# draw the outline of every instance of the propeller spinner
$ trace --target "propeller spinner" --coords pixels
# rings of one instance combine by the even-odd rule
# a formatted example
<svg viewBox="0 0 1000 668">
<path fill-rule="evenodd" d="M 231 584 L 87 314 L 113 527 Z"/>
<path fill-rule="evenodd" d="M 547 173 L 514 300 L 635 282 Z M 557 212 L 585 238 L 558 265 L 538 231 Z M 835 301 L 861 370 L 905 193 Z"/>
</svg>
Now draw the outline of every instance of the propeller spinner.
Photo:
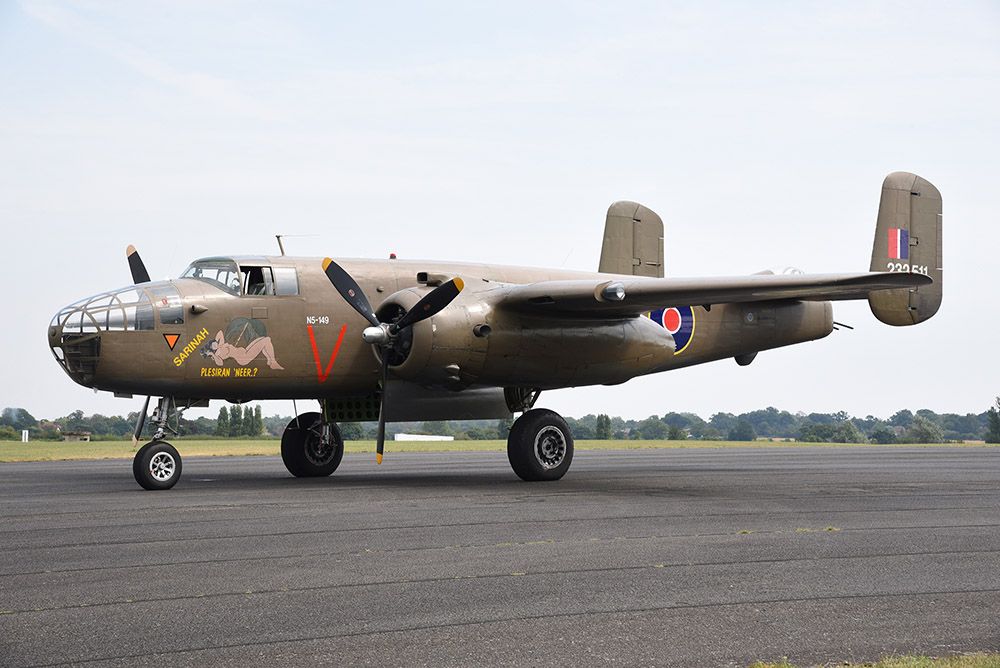
<svg viewBox="0 0 1000 668">
<path fill-rule="evenodd" d="M 382 390 L 380 402 L 377 438 L 376 444 L 377 452 L 376 457 L 377 463 L 381 464 L 384 450 L 386 385 L 388 380 L 388 352 L 403 331 L 422 321 L 435 315 L 449 305 L 465 287 L 461 278 L 456 277 L 440 285 L 423 297 L 397 321 L 392 323 L 383 323 L 378 321 L 370 302 L 356 281 L 346 271 L 330 258 L 323 260 L 323 268 L 328 278 L 338 292 L 371 326 L 364 329 L 362 336 L 364 341 L 378 348 L 381 368 Z"/>
</svg>

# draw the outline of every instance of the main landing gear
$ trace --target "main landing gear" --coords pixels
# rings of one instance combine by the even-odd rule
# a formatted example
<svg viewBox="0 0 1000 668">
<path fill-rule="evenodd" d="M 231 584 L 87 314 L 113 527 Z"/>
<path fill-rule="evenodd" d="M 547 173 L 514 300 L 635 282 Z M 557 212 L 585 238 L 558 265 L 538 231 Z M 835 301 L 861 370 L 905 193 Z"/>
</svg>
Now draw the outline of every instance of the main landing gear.
<svg viewBox="0 0 1000 668">
<path fill-rule="evenodd" d="M 573 459 L 574 443 L 570 429 L 564 419 L 555 412 L 545 409 L 531 409 L 523 413 L 514 423 L 508 436 L 508 458 L 514 472 L 524 481 L 551 481 L 560 479 L 568 470 Z M 344 444 L 340 431 L 335 422 L 326 420 L 320 412 L 308 412 L 298 416 L 287 425 L 282 435 L 281 446 L 282 459 L 289 472 L 296 477 L 312 477 L 329 476 L 339 467 L 344 453 Z"/>
<path fill-rule="evenodd" d="M 508 435 L 508 459 L 515 474 L 525 481 L 552 481 L 560 479 L 568 470 L 573 459 L 574 444 L 571 432 L 565 420 L 559 414 L 547 409 L 532 409 L 523 413 L 514 423 Z"/>
<path fill-rule="evenodd" d="M 323 414 L 316 412 L 307 412 L 296 417 L 286 427 L 281 438 L 281 454 L 283 462 L 290 473 L 297 477 L 313 477 L 330 476 L 338 467 L 344 455 L 344 444 L 340 431 L 335 422 L 324 420 Z"/>
</svg>

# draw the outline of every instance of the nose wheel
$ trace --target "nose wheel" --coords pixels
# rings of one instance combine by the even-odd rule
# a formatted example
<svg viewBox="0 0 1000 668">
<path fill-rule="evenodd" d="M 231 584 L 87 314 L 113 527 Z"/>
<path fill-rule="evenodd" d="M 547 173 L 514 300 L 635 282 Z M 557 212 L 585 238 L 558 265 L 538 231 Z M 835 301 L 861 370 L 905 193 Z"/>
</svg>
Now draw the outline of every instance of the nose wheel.
<svg viewBox="0 0 1000 668">
<path fill-rule="evenodd" d="M 565 420 L 555 412 L 545 409 L 533 409 L 526 412 L 515 421 L 508 436 L 508 458 L 514 472 L 524 481 L 550 481 L 560 479 L 568 470 L 572 461 L 574 448 L 572 435 Z"/>
<path fill-rule="evenodd" d="M 141 447 L 133 459 L 133 473 L 138 484 L 147 490 L 164 490 L 169 489 L 175 485 L 181 476 L 182 460 L 176 449 L 169 442 L 155 440 Z"/>
<path fill-rule="evenodd" d="M 147 490 L 164 490 L 172 488 L 180 478 L 182 465 L 181 457 L 176 449 L 163 439 L 168 431 L 178 436 L 181 414 L 192 404 L 178 405 L 171 396 L 159 399 L 150 419 L 157 427 L 151 441 L 138 450 L 133 460 L 133 474 L 139 485 Z M 137 443 L 142 433 L 150 400 L 148 396 L 144 406 L 138 417 L 133 437 L 133 443 Z M 173 415 L 177 424 L 172 428 L 169 420 Z"/>
</svg>

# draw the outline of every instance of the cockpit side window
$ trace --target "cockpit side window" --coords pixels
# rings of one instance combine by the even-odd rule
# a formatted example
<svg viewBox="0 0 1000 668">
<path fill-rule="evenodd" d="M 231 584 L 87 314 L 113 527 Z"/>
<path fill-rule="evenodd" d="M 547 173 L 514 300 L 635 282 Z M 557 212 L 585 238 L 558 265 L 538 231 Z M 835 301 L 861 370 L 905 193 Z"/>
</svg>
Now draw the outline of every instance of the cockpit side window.
<svg viewBox="0 0 1000 668">
<path fill-rule="evenodd" d="M 250 296 L 259 296 L 274 295 L 274 285 L 270 266 L 250 266 L 244 265 L 240 267 L 244 280 L 244 294 Z"/>
<path fill-rule="evenodd" d="M 293 267 L 273 267 L 273 275 L 275 283 L 275 294 L 279 296 L 298 295 L 299 292 L 296 269 Z"/>
<path fill-rule="evenodd" d="M 209 283 L 232 294 L 239 295 L 242 287 L 242 275 L 236 263 L 221 257 L 220 259 L 199 260 L 191 264 L 180 277 L 185 278 L 191 278 Z"/>
</svg>

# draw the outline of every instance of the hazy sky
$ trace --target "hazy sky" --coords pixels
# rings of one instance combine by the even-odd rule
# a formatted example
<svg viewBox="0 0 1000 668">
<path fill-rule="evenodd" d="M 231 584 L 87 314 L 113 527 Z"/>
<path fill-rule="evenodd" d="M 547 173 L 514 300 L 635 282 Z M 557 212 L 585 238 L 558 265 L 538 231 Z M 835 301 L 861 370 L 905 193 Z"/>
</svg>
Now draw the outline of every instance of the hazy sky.
<svg viewBox="0 0 1000 668">
<path fill-rule="evenodd" d="M 835 317 L 856 327 L 817 342 L 763 353 L 746 369 L 728 360 L 606 387 L 546 393 L 541 403 L 573 417 L 596 411 L 639 417 L 674 410 L 737 412 L 760 407 L 886 415 L 902 407 L 979 413 L 1000 393 L 996 250 L 1000 241 L 1000 4 L 983 2 L 947 3 L 902 2 L 560 3 L 88 2 L 0 2 L 0 215 L 4 248 L 1 406 L 16 405 L 48 418 L 76 409 L 123 414 L 141 403 L 93 393 L 71 382 L 53 360 L 44 333 L 53 312 L 77 298 L 129 283 L 124 247 L 137 244 L 154 279 L 177 275 L 195 256 L 276 252 L 275 233 L 317 235 L 287 242 L 291 254 L 454 259 L 596 270 L 606 207 L 616 199 L 635 199 L 657 211 L 665 221 L 668 276 L 741 274 L 793 265 L 809 272 L 867 270 L 882 177 L 894 170 L 914 171 L 942 190 L 945 216 L 945 302 L 936 318 L 918 327 L 892 328 L 875 321 L 865 302 L 835 304 Z M 291 414 L 291 402 L 271 402 L 264 411 Z"/>
</svg>

